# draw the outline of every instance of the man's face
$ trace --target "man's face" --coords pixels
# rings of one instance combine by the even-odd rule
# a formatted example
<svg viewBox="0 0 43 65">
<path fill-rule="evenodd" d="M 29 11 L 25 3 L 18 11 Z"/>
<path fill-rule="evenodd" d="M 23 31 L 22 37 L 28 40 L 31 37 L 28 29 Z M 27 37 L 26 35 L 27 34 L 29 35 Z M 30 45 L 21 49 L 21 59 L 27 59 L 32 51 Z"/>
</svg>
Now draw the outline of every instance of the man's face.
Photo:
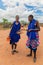
<svg viewBox="0 0 43 65">
<path fill-rule="evenodd" d="M 28 21 L 32 21 L 32 17 L 28 17 Z"/>
<path fill-rule="evenodd" d="M 16 16 L 16 20 L 18 23 L 19 20 L 19 16 Z"/>
</svg>

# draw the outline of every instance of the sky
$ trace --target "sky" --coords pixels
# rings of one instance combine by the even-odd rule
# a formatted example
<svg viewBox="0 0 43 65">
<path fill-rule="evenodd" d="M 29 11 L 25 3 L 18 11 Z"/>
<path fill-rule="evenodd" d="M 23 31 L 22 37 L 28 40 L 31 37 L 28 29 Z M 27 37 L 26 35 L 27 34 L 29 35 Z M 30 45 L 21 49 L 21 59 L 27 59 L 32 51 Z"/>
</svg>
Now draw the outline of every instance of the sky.
<svg viewBox="0 0 43 65">
<path fill-rule="evenodd" d="M 12 22 L 15 20 L 15 16 L 18 15 L 20 16 L 20 20 L 28 21 L 28 17 L 30 14 L 34 15 L 34 18 L 38 20 L 40 21 L 38 22 L 43 22 L 43 0 L 0 0 L 0 20 L 1 22 L 3 18 L 5 18 Z"/>
</svg>

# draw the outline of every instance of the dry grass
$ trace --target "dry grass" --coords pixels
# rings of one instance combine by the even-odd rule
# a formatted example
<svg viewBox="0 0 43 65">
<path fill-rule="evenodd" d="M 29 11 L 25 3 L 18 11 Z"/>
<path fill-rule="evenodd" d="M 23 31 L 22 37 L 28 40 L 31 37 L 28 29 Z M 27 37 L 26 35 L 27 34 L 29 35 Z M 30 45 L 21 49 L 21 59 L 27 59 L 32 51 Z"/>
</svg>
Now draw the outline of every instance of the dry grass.
<svg viewBox="0 0 43 65">
<path fill-rule="evenodd" d="M 43 27 L 43 23 L 40 23 L 40 26 Z"/>
<path fill-rule="evenodd" d="M 3 28 L 3 24 L 0 24 L 0 30 L 5 29 L 10 29 L 8 28 Z M 43 23 L 40 23 L 40 26 L 43 27 Z M 27 28 L 27 25 L 26 26 Z"/>
</svg>

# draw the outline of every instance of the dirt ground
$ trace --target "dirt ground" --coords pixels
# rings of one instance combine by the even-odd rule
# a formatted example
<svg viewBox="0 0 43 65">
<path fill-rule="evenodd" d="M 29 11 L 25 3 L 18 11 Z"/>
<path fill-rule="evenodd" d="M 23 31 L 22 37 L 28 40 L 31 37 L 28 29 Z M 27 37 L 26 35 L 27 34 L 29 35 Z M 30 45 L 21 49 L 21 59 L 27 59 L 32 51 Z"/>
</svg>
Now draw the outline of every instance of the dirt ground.
<svg viewBox="0 0 43 65">
<path fill-rule="evenodd" d="M 29 49 L 26 48 L 26 43 L 27 39 L 26 32 L 24 32 L 21 34 L 21 38 L 19 42 L 18 41 L 18 45 L 17 49 L 19 52 L 20 53 L 15 53 L 13 56 L 11 53 L 11 47 L 9 43 L 9 41 L 8 43 L 6 39 L 9 34 L 9 31 L 11 30 L 0 30 L 0 65 L 43 65 L 43 27 L 41 27 L 41 30 L 39 34 L 40 34 L 40 46 L 38 47 L 37 54 L 37 60 L 35 64 L 33 61 L 33 57 L 34 56 L 30 57 L 25 56 L 29 53 Z"/>
</svg>

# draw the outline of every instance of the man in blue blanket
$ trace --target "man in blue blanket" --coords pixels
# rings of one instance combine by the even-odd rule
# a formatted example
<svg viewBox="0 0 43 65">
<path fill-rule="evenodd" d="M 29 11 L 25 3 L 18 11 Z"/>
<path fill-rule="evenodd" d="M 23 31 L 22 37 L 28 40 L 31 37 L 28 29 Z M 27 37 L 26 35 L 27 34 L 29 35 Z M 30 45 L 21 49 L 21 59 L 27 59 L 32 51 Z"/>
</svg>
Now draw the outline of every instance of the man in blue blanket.
<svg viewBox="0 0 43 65">
<path fill-rule="evenodd" d="M 19 21 L 19 17 L 20 16 L 16 15 L 16 21 L 14 21 L 14 22 L 11 29 L 9 36 L 10 38 L 10 42 L 12 49 L 12 53 L 17 52 L 16 50 L 17 46 L 17 42 L 19 41 L 20 37 L 20 33 L 21 25 Z"/>
</svg>

